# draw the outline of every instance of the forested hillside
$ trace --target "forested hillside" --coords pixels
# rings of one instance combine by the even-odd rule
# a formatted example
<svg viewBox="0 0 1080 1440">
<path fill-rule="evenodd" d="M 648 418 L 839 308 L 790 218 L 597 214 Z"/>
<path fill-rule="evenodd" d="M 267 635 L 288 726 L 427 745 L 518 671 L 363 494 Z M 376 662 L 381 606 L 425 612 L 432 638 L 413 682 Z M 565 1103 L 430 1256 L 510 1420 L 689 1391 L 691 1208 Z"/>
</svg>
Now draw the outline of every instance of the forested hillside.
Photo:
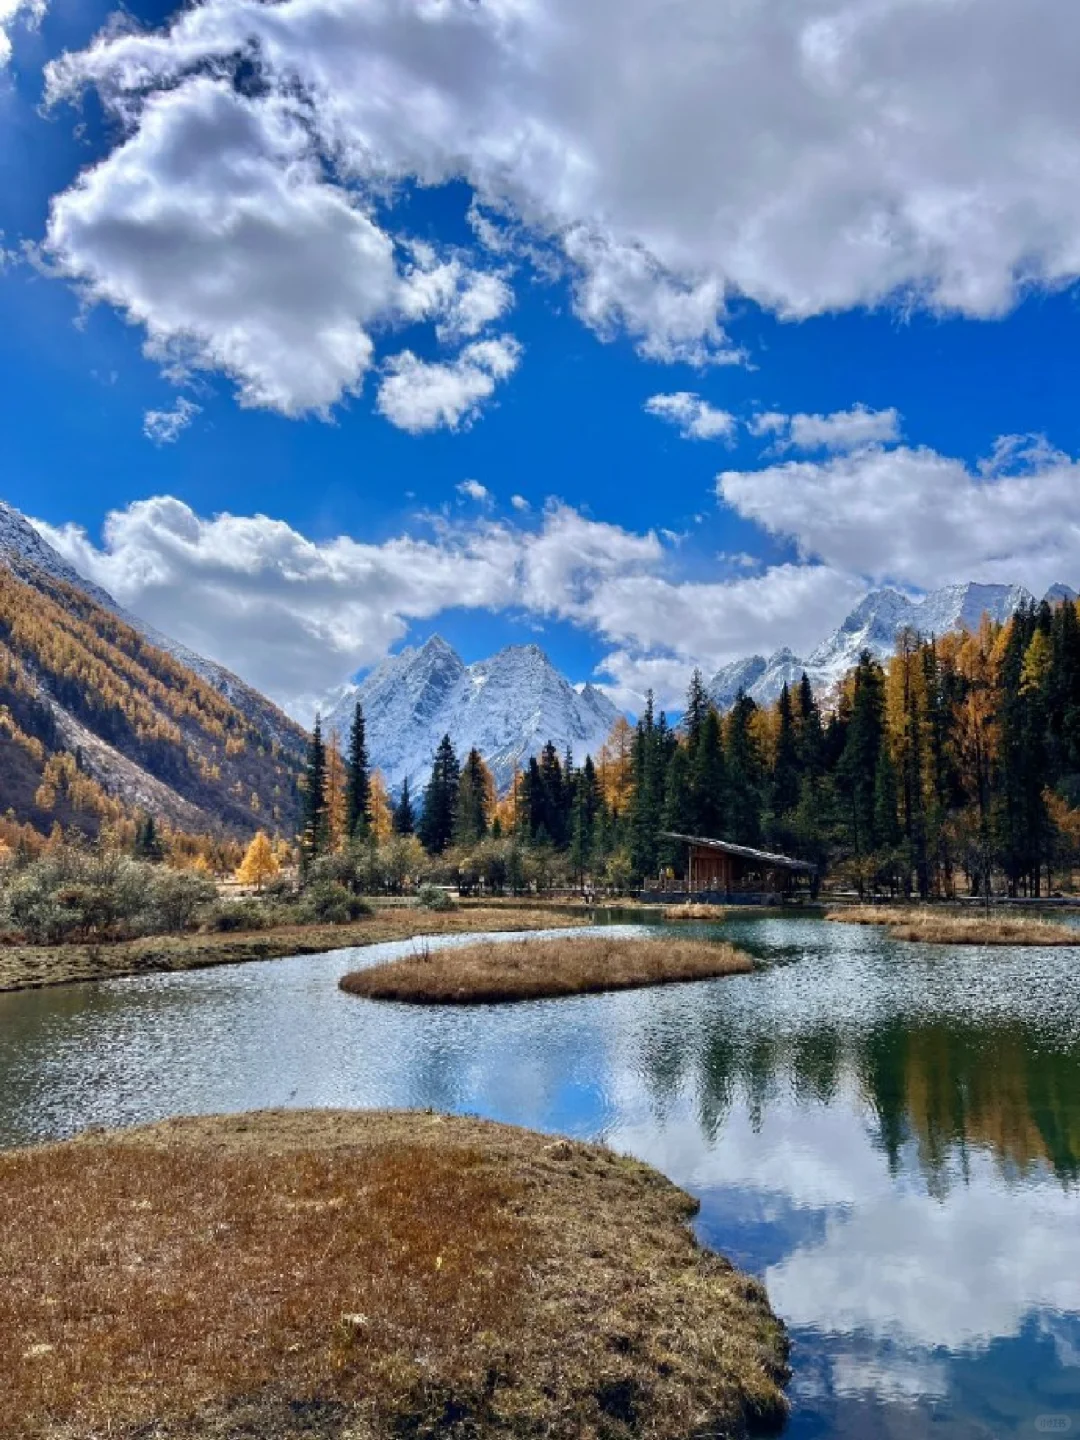
<svg viewBox="0 0 1080 1440">
<path fill-rule="evenodd" d="M 248 716 L 209 683 L 78 588 L 45 571 L 22 565 L 19 574 L 0 566 L 0 812 L 45 832 L 57 821 L 95 835 L 103 826 L 131 825 L 137 812 L 153 815 L 181 829 L 249 833 L 259 827 L 293 836 L 298 816 L 297 776 L 306 737 L 300 728 L 275 709 L 273 730 Z"/>
</svg>

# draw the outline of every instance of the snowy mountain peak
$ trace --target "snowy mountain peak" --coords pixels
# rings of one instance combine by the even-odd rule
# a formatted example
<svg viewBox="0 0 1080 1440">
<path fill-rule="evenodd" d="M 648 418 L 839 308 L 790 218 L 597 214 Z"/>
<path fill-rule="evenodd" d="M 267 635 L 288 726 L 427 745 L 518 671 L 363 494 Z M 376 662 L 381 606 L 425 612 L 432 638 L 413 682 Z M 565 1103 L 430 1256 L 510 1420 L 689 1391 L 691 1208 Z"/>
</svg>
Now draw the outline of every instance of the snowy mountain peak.
<svg viewBox="0 0 1080 1440">
<path fill-rule="evenodd" d="M 363 707 L 371 765 L 381 770 L 394 791 L 407 777 L 414 794 L 426 786 L 436 746 L 444 733 L 450 735 L 460 759 L 474 746 L 480 751 L 502 790 L 519 768 L 550 739 L 561 753 L 568 745 L 579 763 L 605 741 L 618 713 L 606 696 L 592 684 L 575 690 L 536 643 L 509 646 L 467 667 L 449 645 L 430 641 L 418 650 L 408 649 L 385 661 L 336 701 L 326 723 L 344 735 L 358 701 Z"/>
<path fill-rule="evenodd" d="M 892 587 L 869 592 L 852 610 L 839 627 L 802 660 L 786 647 L 776 652 L 768 661 L 757 655 L 730 663 L 715 674 L 709 688 L 712 698 L 721 709 L 729 708 L 741 688 L 760 704 L 770 704 L 776 699 L 785 683 L 794 688 L 805 670 L 817 691 L 826 690 L 855 665 L 864 649 L 883 661 L 894 652 L 898 631 L 908 627 L 923 635 L 941 635 L 957 628 L 977 629 L 984 614 L 1002 623 L 1033 598 L 1023 586 L 969 582 L 946 585 L 919 598 L 908 597 Z M 1073 598 L 1068 586 L 1055 586 L 1052 598 Z"/>
</svg>

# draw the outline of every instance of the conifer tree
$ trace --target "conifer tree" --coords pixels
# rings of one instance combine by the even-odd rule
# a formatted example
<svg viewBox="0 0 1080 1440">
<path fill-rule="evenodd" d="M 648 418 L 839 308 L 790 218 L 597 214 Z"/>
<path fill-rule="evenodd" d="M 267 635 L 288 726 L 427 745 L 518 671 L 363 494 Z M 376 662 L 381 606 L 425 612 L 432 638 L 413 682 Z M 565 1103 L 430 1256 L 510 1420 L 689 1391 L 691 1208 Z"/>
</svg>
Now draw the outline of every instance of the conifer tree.
<svg viewBox="0 0 1080 1440">
<path fill-rule="evenodd" d="M 466 846 L 474 845 L 487 834 L 490 784 L 490 775 L 478 750 L 474 748 L 469 752 L 459 778 L 454 835 L 455 843 Z"/>
<path fill-rule="evenodd" d="M 278 860 L 270 841 L 265 832 L 259 831 L 251 842 L 236 873 L 236 880 L 242 884 L 254 885 L 257 892 L 261 892 L 264 883 L 278 874 L 280 868 Z"/>
<path fill-rule="evenodd" d="M 408 776 L 403 781 L 400 797 L 394 811 L 393 820 L 393 827 L 396 834 L 403 836 L 408 836 L 413 834 L 416 828 L 415 815 L 410 794 Z"/>
<path fill-rule="evenodd" d="M 710 706 L 703 721 L 697 752 L 692 762 L 690 774 L 690 833 L 708 838 L 721 839 L 727 838 L 727 794 L 726 771 L 720 719 L 715 707 Z"/>
<path fill-rule="evenodd" d="M 692 763 L 696 756 L 702 730 L 711 704 L 700 669 L 695 668 L 690 679 L 683 722 L 688 752 L 688 759 Z"/>
<path fill-rule="evenodd" d="M 441 854 L 450 843 L 454 834 L 460 774 L 460 767 L 449 735 L 444 735 L 436 752 L 430 781 L 424 796 L 423 815 L 420 828 L 420 838 L 430 853 Z"/>
<path fill-rule="evenodd" d="M 727 820 L 731 839 L 740 844 L 754 846 L 760 844 L 762 801 L 762 765 L 752 728 L 752 721 L 757 709 L 754 701 L 744 693 L 740 692 L 727 719 L 725 753 Z"/>
<path fill-rule="evenodd" d="M 301 866 L 306 870 L 312 861 L 327 850 L 329 839 L 329 828 L 326 801 L 326 751 L 321 728 L 321 718 L 317 713 L 309 747 L 305 775 L 305 787 L 303 799 L 303 829 L 301 839 Z"/>
<path fill-rule="evenodd" d="M 634 786 L 629 815 L 629 846 L 631 865 L 636 878 L 644 879 L 655 874 L 658 860 L 663 796 L 662 791 L 663 777 L 661 756 L 664 752 L 666 722 L 659 728 L 655 716 L 652 690 L 647 693 L 645 710 L 638 724 L 634 739 L 633 758 Z"/>
<path fill-rule="evenodd" d="M 366 741 L 366 728 L 361 704 L 357 702 L 350 730 L 346 790 L 346 822 L 349 836 L 353 836 L 364 832 L 370 823 L 370 767 Z"/>
<path fill-rule="evenodd" d="M 312 860 L 325 853 L 330 836 L 327 814 L 327 753 L 323 739 L 323 721 L 320 716 L 315 716 L 315 726 L 312 730 L 307 762 L 304 772 L 304 828 L 301 835 L 301 868 L 307 869 Z"/>
</svg>

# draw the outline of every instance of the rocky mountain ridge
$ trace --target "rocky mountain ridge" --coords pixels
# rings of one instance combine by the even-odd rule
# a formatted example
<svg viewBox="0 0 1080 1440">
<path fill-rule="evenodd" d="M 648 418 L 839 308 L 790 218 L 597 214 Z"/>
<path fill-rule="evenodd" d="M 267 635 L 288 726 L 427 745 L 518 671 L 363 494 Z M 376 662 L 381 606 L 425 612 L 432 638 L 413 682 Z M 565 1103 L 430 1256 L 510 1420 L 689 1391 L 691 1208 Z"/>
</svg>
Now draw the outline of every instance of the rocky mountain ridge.
<svg viewBox="0 0 1080 1440">
<path fill-rule="evenodd" d="M 473 746 L 480 751 L 502 790 L 511 782 L 514 771 L 551 740 L 561 753 L 569 746 L 579 764 L 589 752 L 595 756 L 620 713 L 601 691 L 590 683 L 575 689 L 536 644 L 506 647 L 490 658 L 467 665 L 442 637 L 435 635 L 419 648 L 410 648 L 386 659 L 357 685 L 345 687 L 324 719 L 325 726 L 336 730 L 344 746 L 357 702 L 363 706 L 370 762 L 383 773 L 392 790 L 398 791 L 406 777 L 415 795 L 427 785 L 436 746 L 444 734 L 449 734 L 461 759 Z"/>
<path fill-rule="evenodd" d="M 894 654 L 897 632 L 909 627 L 924 635 L 940 635 L 959 628 L 977 629 L 984 614 L 1001 623 L 1034 598 L 1024 586 L 962 582 L 938 588 L 915 600 L 890 587 L 869 592 L 841 624 L 803 659 L 785 647 L 767 658 L 759 654 L 733 661 L 716 672 L 709 684 L 709 693 L 720 709 L 728 709 L 742 689 L 760 705 L 775 702 L 785 683 L 792 687 L 800 681 L 804 670 L 817 692 L 826 692 L 854 666 L 865 649 L 882 661 Z M 1060 583 L 1047 592 L 1047 600 L 1077 599 L 1076 591 Z"/>
</svg>

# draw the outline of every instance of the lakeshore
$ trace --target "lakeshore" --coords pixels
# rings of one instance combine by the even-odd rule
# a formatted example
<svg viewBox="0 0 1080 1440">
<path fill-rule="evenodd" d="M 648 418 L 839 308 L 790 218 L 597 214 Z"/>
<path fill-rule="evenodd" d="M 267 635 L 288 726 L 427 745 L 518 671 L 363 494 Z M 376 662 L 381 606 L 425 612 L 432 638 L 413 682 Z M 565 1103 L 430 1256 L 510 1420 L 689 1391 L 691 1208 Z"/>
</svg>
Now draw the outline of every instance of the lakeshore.
<svg viewBox="0 0 1080 1440">
<path fill-rule="evenodd" d="M 344 976 L 339 985 L 348 993 L 365 998 L 419 1004 L 480 1005 L 666 985 L 752 972 L 753 959 L 726 942 L 670 935 L 654 938 L 614 938 L 595 932 L 586 936 L 476 943 L 403 957 Z"/>
<path fill-rule="evenodd" d="M 579 907 L 491 905 L 463 904 L 450 911 L 431 911 L 412 906 L 378 907 L 372 915 L 347 924 L 290 924 L 248 932 L 192 932 L 97 944 L 64 944 L 53 946 L 5 945 L 0 948 L 0 993 L 145 974 L 179 972 L 339 950 L 419 937 L 462 933 L 537 930 L 587 925 L 590 917 Z"/>
<path fill-rule="evenodd" d="M 0 1155 L 0 1199 L 24 1221 L 0 1239 L 0 1259 L 7 1281 L 0 1299 L 0 1431 L 16 1440 L 52 1440 L 63 1436 L 203 1440 L 244 1433 L 280 1440 L 442 1433 L 628 1437 L 680 1440 L 690 1434 L 740 1435 L 780 1425 L 786 1414 L 787 1338 L 760 1285 L 696 1242 L 687 1224 L 698 1204 L 654 1169 L 606 1149 L 480 1120 L 413 1111 L 281 1111 L 179 1120 Z"/>
</svg>

